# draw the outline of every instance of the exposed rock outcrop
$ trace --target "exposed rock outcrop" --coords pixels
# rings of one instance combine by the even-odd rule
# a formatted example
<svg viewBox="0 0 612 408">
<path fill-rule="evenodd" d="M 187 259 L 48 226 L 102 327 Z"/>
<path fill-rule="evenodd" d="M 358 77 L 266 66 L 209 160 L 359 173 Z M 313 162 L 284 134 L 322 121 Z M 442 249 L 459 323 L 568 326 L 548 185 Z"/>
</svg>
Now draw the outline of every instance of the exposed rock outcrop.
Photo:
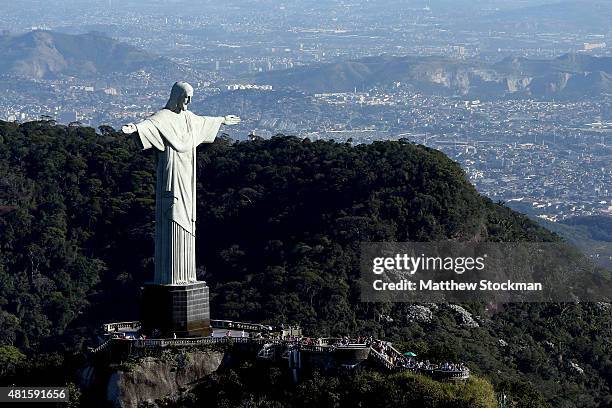
<svg viewBox="0 0 612 408">
<path fill-rule="evenodd" d="M 421 305 L 412 305 L 407 308 L 406 318 L 409 323 L 415 322 L 420 323 L 430 323 L 433 319 L 433 313 L 431 309 L 425 306 Z"/>
<path fill-rule="evenodd" d="M 447 306 L 456 313 L 454 314 L 458 320 L 461 327 L 470 328 L 475 328 L 479 327 L 479 323 L 475 320 L 471 313 L 461 306 L 452 304 Z"/>
<path fill-rule="evenodd" d="M 106 392 L 106 398 L 114 407 L 131 408 L 136 408 L 142 403 L 146 401 L 152 402 L 158 399 L 169 398 L 174 398 L 206 376 L 216 371 L 222 363 L 225 353 L 214 351 L 197 351 L 180 353 L 163 358 L 144 357 L 136 363 L 130 364 L 124 371 L 116 371 L 110 375 Z"/>
</svg>

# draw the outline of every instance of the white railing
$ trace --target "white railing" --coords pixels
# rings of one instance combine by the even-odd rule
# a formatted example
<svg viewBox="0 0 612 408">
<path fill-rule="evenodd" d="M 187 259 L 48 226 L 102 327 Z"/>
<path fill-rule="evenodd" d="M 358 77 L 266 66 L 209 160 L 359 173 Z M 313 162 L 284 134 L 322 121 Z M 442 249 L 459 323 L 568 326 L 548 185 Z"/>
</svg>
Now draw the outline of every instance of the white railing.
<svg viewBox="0 0 612 408">
<path fill-rule="evenodd" d="M 274 344 L 276 345 L 288 343 L 287 342 L 279 339 L 266 339 L 264 338 L 258 339 L 246 337 L 199 337 L 195 338 L 160 339 L 141 339 L 131 340 L 135 347 L 156 347 L 179 346 L 186 346 L 208 344 L 230 343 L 237 344 L 253 344 L 257 345 Z"/>
<path fill-rule="evenodd" d="M 139 321 L 129 321 L 127 322 L 116 322 L 103 324 L 103 329 L 105 333 L 109 333 L 123 329 L 127 328 L 131 329 L 136 330 L 141 328 L 141 322 Z"/>
<path fill-rule="evenodd" d="M 164 347 L 176 345 L 179 346 L 189 346 L 207 344 L 213 344 L 226 342 L 226 338 L 204 337 L 200 337 L 198 338 L 188 338 L 166 339 L 141 339 L 133 340 L 134 346 L 139 348 L 154 347 Z"/>
<path fill-rule="evenodd" d="M 458 380 L 464 380 L 469 378 L 470 377 L 470 373 L 469 369 L 465 369 L 467 370 L 454 371 L 436 370 L 437 373 L 442 374 L 449 379 Z"/>
<path fill-rule="evenodd" d="M 226 320 L 211 320 L 210 325 L 214 328 L 221 328 L 225 329 L 234 330 L 255 331 L 262 332 L 270 331 L 269 327 L 261 324 L 250 323 L 244 322 L 238 322 Z"/>
<path fill-rule="evenodd" d="M 384 366 L 389 370 L 393 370 L 395 367 L 387 358 L 387 357 L 373 348 L 371 348 L 371 350 L 370 355 L 374 357 L 374 359 L 380 363 Z"/>
<path fill-rule="evenodd" d="M 391 371 L 404 371 L 409 370 L 436 377 L 443 379 L 456 380 L 464 380 L 470 378 L 470 373 L 469 369 L 461 370 L 445 370 L 440 368 L 430 369 L 416 367 L 408 367 L 401 365 L 396 365 L 393 361 L 397 362 L 399 357 L 403 356 L 400 352 L 391 346 L 387 346 L 387 350 L 392 352 L 390 353 L 394 355 L 395 359 L 391 358 L 385 354 L 378 351 L 373 348 L 372 347 L 370 355 L 387 369 Z"/>
<path fill-rule="evenodd" d="M 91 348 L 91 352 L 96 353 L 100 352 L 107 348 L 110 344 L 111 343 L 111 339 L 108 339 L 103 342 L 103 343 L 96 347 L 92 349 Z"/>
</svg>

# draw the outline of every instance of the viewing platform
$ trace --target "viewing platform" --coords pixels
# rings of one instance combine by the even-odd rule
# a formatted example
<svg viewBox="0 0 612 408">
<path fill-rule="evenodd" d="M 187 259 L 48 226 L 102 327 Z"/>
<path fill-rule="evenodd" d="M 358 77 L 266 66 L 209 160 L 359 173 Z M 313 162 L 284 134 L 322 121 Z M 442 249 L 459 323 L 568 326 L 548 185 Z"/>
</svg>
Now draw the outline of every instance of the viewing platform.
<svg viewBox="0 0 612 408">
<path fill-rule="evenodd" d="M 464 381 L 470 378 L 470 371 L 465 365 L 448 363 L 436 364 L 406 356 L 393 347 L 391 343 L 369 337 L 356 339 L 342 338 L 316 338 L 304 337 L 298 327 L 276 327 L 260 324 L 222 320 L 210 320 L 214 331 L 206 337 L 168 338 L 145 338 L 139 333 L 140 323 L 136 321 L 103 324 L 103 330 L 107 339 L 96 347 L 89 350 L 93 356 L 107 353 L 110 360 L 121 360 L 134 356 L 143 355 L 148 351 L 160 351 L 170 348 L 183 348 L 213 345 L 220 345 L 246 353 L 254 359 L 273 362 L 288 366 L 293 369 L 315 366 L 326 368 L 352 369 L 362 366 L 374 366 L 389 372 L 399 372 L 408 371 L 429 376 L 440 381 Z"/>
</svg>

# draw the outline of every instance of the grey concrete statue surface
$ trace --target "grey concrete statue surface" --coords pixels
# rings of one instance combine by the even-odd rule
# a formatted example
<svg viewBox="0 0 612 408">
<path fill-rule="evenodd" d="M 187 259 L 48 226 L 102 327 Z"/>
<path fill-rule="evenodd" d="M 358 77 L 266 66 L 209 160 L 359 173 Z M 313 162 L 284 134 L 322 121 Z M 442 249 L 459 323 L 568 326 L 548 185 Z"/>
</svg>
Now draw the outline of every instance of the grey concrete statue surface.
<svg viewBox="0 0 612 408">
<path fill-rule="evenodd" d="M 127 134 L 137 134 L 144 149 L 155 148 L 158 152 L 156 181 L 155 274 L 153 283 L 163 285 L 183 285 L 196 282 L 195 246 L 196 196 L 196 147 L 202 143 L 212 143 L 222 125 L 234 125 L 240 123 L 240 118 L 233 115 L 218 117 L 198 116 L 187 109 L 193 95 L 193 89 L 187 82 L 176 82 L 172 88 L 170 97 L 166 107 L 138 124 L 129 124 L 122 127 L 122 131 Z"/>
</svg>

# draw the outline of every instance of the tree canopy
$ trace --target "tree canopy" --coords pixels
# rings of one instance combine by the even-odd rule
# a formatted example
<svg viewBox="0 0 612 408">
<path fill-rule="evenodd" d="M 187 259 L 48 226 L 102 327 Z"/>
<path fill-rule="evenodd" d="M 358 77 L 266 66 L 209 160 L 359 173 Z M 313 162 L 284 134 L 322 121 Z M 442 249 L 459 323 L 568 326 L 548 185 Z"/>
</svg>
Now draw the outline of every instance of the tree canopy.
<svg viewBox="0 0 612 408">
<path fill-rule="evenodd" d="M 409 318 L 413 305 L 359 302 L 359 243 L 366 241 L 425 241 L 446 239 L 497 241 L 551 241 L 559 238 L 514 211 L 479 195 L 458 165 L 439 151 L 408 143 L 387 141 L 362 146 L 281 136 L 236 143 L 224 136 L 198 150 L 197 266 L 199 279 L 206 280 L 211 288 L 211 315 L 215 318 L 272 323 L 297 323 L 313 335 L 369 334 L 391 340 L 432 359 L 461 359 L 500 391 L 505 390 L 517 404 L 537 397 L 553 405 L 595 407 L 610 404 L 612 370 L 610 329 L 611 311 L 609 304 L 563 304 L 461 305 L 477 324 L 467 327 L 455 308 L 428 306 L 433 318 L 420 321 Z M 5 382 L 16 376 L 72 364 L 76 352 L 97 342 L 96 333 L 102 322 L 138 319 L 139 287 L 153 277 L 155 154 L 140 151 L 133 139 L 106 127 L 98 134 L 88 127 L 68 127 L 44 121 L 21 124 L 0 122 L 0 352 L 9 366 L 4 371 Z"/>
</svg>

